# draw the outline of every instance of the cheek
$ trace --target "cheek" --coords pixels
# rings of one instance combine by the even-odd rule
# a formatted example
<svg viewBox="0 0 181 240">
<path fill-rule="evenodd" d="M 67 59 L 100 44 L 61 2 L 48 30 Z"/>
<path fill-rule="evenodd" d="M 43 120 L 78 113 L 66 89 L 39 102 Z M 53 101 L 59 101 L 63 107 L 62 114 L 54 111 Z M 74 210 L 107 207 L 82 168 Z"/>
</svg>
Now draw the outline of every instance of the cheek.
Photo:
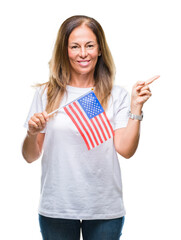
<svg viewBox="0 0 181 240">
<path fill-rule="evenodd" d="M 96 52 L 91 55 L 93 56 L 91 56 L 93 61 L 97 62 L 98 58 L 98 53 Z"/>
<path fill-rule="evenodd" d="M 91 55 L 93 59 L 97 59 L 98 57 L 98 53 L 99 55 L 98 50 L 97 50 L 93 52 L 92 51 Z"/>
<path fill-rule="evenodd" d="M 75 54 L 71 52 L 73 51 L 69 50 L 68 49 L 68 54 L 69 60 L 73 60 L 75 58 Z"/>
</svg>

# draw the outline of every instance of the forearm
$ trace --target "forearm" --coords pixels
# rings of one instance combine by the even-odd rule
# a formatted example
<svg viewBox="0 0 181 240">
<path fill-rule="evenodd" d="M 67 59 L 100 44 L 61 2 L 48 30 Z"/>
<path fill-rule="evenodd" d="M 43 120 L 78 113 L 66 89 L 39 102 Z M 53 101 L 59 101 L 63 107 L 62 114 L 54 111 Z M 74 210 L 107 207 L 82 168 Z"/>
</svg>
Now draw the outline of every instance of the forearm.
<svg viewBox="0 0 181 240">
<path fill-rule="evenodd" d="M 140 134 L 140 122 L 139 120 L 135 120 L 129 119 L 128 124 L 124 132 L 124 135 L 122 139 L 124 146 L 124 153 L 126 158 L 129 158 L 133 156 L 136 151 L 136 150 L 138 146 Z"/>
<path fill-rule="evenodd" d="M 38 143 L 37 138 L 38 135 L 36 134 L 37 135 L 32 135 L 27 133 L 27 134 L 23 143 L 22 149 L 22 153 L 25 160 L 29 163 L 30 163 L 36 160 L 40 157 L 41 153 Z"/>
<path fill-rule="evenodd" d="M 124 143 L 125 145 L 128 158 L 132 157 L 136 151 L 136 150 L 138 146 L 140 134 L 140 120 L 133 119 L 129 119 L 128 124 L 125 131 L 124 139 Z M 142 109 L 142 107 L 140 106 L 134 106 L 133 102 L 131 105 L 131 113 L 133 113 L 135 115 L 141 115 Z"/>
<path fill-rule="evenodd" d="M 126 128 L 118 129 L 115 132 L 114 142 L 116 150 L 119 154 L 126 158 L 129 158 L 133 156 L 138 146 L 140 134 L 140 121 L 135 119 L 130 119 L 129 118 L 128 123 Z M 132 105 L 131 109 L 131 113 L 132 113 L 135 115 L 140 115 L 141 113 L 141 108 L 134 108 Z"/>
</svg>

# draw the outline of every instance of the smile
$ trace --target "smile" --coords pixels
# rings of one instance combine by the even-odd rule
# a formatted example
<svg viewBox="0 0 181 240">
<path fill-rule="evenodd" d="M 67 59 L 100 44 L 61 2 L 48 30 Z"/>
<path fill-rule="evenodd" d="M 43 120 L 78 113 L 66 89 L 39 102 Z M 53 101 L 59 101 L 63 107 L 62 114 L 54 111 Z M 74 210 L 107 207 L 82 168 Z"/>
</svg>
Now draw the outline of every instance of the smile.
<svg viewBox="0 0 181 240">
<path fill-rule="evenodd" d="M 80 66 L 88 66 L 90 62 L 90 60 L 82 60 L 80 61 L 76 61 L 78 62 Z"/>
</svg>

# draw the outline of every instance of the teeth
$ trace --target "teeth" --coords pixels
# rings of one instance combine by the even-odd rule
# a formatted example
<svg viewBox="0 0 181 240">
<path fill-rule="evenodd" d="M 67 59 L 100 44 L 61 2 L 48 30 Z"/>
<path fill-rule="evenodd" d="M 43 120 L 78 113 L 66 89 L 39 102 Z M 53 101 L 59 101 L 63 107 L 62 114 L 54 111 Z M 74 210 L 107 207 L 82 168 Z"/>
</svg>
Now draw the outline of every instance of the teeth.
<svg viewBox="0 0 181 240">
<path fill-rule="evenodd" d="M 79 64 L 85 65 L 89 62 L 87 61 L 78 62 L 81 63 Z"/>
</svg>

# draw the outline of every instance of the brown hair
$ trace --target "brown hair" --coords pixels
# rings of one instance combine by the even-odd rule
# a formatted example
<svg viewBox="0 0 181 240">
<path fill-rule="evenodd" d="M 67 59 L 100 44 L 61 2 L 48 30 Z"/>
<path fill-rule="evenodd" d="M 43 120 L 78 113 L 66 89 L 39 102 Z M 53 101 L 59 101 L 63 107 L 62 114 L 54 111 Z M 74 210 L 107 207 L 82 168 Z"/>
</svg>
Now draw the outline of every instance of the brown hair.
<svg viewBox="0 0 181 240">
<path fill-rule="evenodd" d="M 40 86 L 45 85 L 47 88 L 47 100 L 46 111 L 49 113 L 58 108 L 61 100 L 63 96 L 66 91 L 66 85 L 69 84 L 70 78 L 70 65 L 68 55 L 68 39 L 72 31 L 77 27 L 81 26 L 83 23 L 91 29 L 96 36 L 99 47 L 101 52 L 101 56 L 99 56 L 96 65 L 94 73 L 95 87 L 95 93 L 100 102 L 104 109 L 106 109 L 109 97 L 111 93 L 112 88 L 115 74 L 115 67 L 111 53 L 107 44 L 104 32 L 101 26 L 95 19 L 82 15 L 77 15 L 69 18 L 64 21 L 61 26 L 58 32 L 53 52 L 52 57 L 49 63 L 50 71 L 49 81 L 47 83 L 39 84 L 37 85 Z"/>
</svg>

